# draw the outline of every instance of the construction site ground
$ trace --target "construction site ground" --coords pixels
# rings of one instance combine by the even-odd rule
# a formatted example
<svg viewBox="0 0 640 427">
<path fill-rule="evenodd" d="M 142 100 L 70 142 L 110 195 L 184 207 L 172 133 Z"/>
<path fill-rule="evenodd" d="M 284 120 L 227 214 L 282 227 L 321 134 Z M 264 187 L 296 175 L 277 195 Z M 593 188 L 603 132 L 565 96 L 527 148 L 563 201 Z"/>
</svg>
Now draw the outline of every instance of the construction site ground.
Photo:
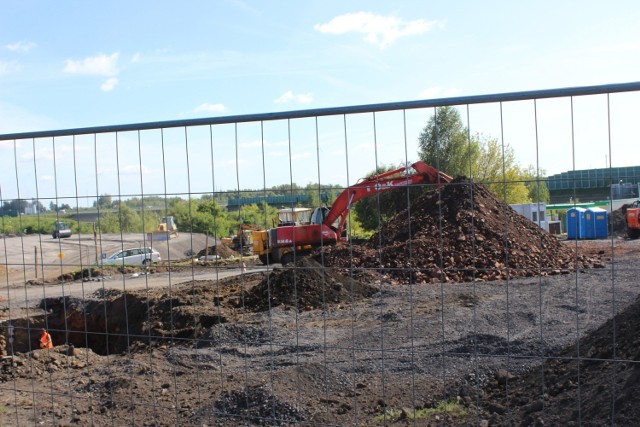
<svg viewBox="0 0 640 427">
<path fill-rule="evenodd" d="M 331 271 L 320 274 L 321 280 L 303 281 L 319 272 L 313 263 L 288 270 L 240 274 L 234 277 L 125 292 L 114 289 L 93 294 L 83 304 L 94 304 L 90 318 L 83 318 L 77 301 L 52 298 L 32 309 L 32 316 L 47 312 L 52 329 L 79 331 L 68 337 L 52 331 L 55 346 L 52 350 L 23 350 L 4 360 L 0 388 L 0 425 L 486 425 L 580 425 L 608 424 L 633 425 L 637 419 L 637 333 L 623 332 L 632 326 L 629 319 L 610 323 L 616 313 L 632 318 L 640 317 L 636 265 L 640 241 L 616 240 L 564 242 L 582 252 L 600 256 L 605 262 L 604 268 L 579 270 L 565 274 L 486 282 L 439 283 L 420 285 L 357 282 Z M 441 411 L 434 409 L 447 400 L 457 402 L 457 411 Z M 581 337 L 580 355 L 594 360 L 579 362 L 576 346 Z M 60 323 L 65 302 L 66 328 Z M 38 331 L 33 329 L 32 346 L 36 346 Z M 105 345 L 105 329 L 110 332 L 110 345 Z M 65 340 L 75 343 L 71 356 Z M 414 410 L 423 415 L 412 420 Z"/>
<path fill-rule="evenodd" d="M 481 185 L 458 179 L 439 190 L 423 193 L 409 208 L 382 225 L 378 233 L 366 242 L 323 248 L 287 267 L 232 264 L 224 266 L 190 262 L 174 271 L 161 268 L 146 272 L 139 290 L 124 285 L 140 279 L 140 272 L 117 271 L 95 291 L 72 296 L 62 292 L 69 284 L 9 283 L 10 288 L 48 290 L 40 299 L 25 297 L 18 316 L 8 308 L 12 299 L 2 302 L 5 311 L 0 343 L 8 350 L 0 374 L 0 425 L 204 425 L 208 426 L 265 425 L 351 426 L 406 425 L 426 426 L 601 425 L 634 426 L 639 418 L 640 307 L 637 264 L 640 240 L 626 240 L 616 228 L 609 240 L 569 241 L 553 237 L 499 201 Z M 55 348 L 37 350 L 39 327 L 50 331 Z M 161 279 L 152 286 L 144 284 L 153 276 Z"/>
</svg>

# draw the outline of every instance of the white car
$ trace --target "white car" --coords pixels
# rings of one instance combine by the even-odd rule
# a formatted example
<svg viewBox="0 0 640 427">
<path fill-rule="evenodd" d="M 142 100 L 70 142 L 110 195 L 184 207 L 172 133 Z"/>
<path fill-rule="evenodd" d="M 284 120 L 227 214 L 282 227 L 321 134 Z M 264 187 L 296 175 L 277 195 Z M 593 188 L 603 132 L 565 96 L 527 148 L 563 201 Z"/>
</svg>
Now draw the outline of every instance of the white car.
<svg viewBox="0 0 640 427">
<path fill-rule="evenodd" d="M 117 252 L 108 257 L 102 259 L 99 264 L 106 265 L 138 265 L 147 266 L 153 263 L 161 261 L 161 257 L 158 251 L 149 247 L 144 248 L 135 248 L 125 249 Z"/>
</svg>

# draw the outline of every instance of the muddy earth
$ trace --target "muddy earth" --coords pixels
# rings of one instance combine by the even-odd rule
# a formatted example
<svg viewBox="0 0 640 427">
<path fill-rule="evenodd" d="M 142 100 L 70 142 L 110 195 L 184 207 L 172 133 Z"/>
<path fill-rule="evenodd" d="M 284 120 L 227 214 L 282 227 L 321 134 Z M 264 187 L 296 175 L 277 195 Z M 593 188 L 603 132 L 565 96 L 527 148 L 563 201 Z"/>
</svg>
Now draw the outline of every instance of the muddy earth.
<svg viewBox="0 0 640 427">
<path fill-rule="evenodd" d="M 105 288 L 84 298 L 61 297 L 42 300 L 25 318 L 5 319 L 0 326 L 0 347 L 5 348 L 0 373 L 0 425 L 53 425 L 362 426 L 389 425 L 444 426 L 587 425 L 637 426 L 640 309 L 637 261 L 640 241 L 615 237 L 599 241 L 560 241 L 522 219 L 478 185 L 462 182 L 425 195 L 365 244 L 326 249 L 300 259 L 291 267 L 211 281 L 190 281 L 169 287 L 126 292 Z M 48 350 L 37 349 L 40 327 L 50 330 L 55 347 Z"/>
</svg>

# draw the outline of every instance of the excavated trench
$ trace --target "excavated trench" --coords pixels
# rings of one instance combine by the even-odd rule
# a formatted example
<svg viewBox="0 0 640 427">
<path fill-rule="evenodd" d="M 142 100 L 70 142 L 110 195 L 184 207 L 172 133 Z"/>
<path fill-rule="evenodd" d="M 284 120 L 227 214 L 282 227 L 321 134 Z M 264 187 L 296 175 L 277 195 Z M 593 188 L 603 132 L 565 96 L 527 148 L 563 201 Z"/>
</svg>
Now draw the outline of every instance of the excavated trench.
<svg viewBox="0 0 640 427">
<path fill-rule="evenodd" d="M 224 317 L 204 312 L 193 307 L 188 299 L 177 297 L 165 299 L 151 298 L 127 292 L 108 299 L 81 299 L 70 297 L 49 298 L 41 301 L 40 307 L 46 314 L 23 319 L 12 320 L 14 335 L 13 352 L 27 352 L 37 348 L 41 328 L 45 326 L 51 335 L 54 345 L 70 345 L 89 348 L 96 353 L 102 355 L 123 353 L 135 343 L 142 342 L 147 345 L 180 344 L 191 341 L 213 325 L 226 322 Z M 2 332 L 6 334 L 6 326 Z"/>
</svg>

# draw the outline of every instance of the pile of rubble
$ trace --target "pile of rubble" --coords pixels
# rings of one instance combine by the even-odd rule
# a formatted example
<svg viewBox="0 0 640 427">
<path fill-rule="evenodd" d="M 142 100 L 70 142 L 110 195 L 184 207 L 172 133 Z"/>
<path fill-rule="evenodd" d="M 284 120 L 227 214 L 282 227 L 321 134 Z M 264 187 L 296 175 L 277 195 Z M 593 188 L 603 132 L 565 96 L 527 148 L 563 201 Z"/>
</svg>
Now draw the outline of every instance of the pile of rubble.
<svg viewBox="0 0 640 427">
<path fill-rule="evenodd" d="M 612 211 L 609 217 L 610 227 L 612 232 L 614 236 L 621 236 L 619 237 L 627 236 L 627 231 L 626 212 L 627 208 L 631 207 L 631 204 L 624 204 L 618 209 Z"/>
<path fill-rule="evenodd" d="M 582 338 L 579 342 L 563 349 L 553 357 L 545 360 L 542 366 L 521 376 L 510 378 L 508 387 L 498 381 L 491 381 L 483 392 L 483 404 L 489 412 L 495 412 L 495 408 L 509 408 L 508 414 L 502 414 L 492 425 L 500 426 L 523 425 L 569 425 L 576 420 L 576 409 L 566 410 L 572 403 L 575 408 L 578 402 L 589 403 L 581 405 L 582 420 L 589 420 L 589 425 L 609 425 L 614 419 L 616 425 L 637 425 L 638 415 L 638 396 L 640 384 L 637 380 L 640 373 L 637 363 L 639 357 L 640 337 L 637 332 L 640 327 L 640 298 L 629 307 L 591 333 Z M 576 355 L 581 355 L 580 361 L 576 361 Z"/>
<path fill-rule="evenodd" d="M 196 255 L 197 259 L 204 256 L 208 256 L 217 255 L 224 259 L 229 258 L 239 257 L 241 255 L 224 243 L 219 244 L 210 246 L 199 251 Z"/>
<path fill-rule="evenodd" d="M 401 212 L 382 226 L 381 230 L 363 245 L 324 247 L 325 265 L 343 268 L 354 267 L 358 269 L 374 270 L 401 280 L 410 280 L 415 283 L 501 280 L 516 276 L 535 276 L 567 273 L 574 269 L 594 267 L 604 267 L 600 260 L 589 258 L 576 252 L 498 199 L 482 184 L 474 183 L 464 178 L 458 178 L 439 190 L 421 195 L 407 210 Z"/>
<path fill-rule="evenodd" d="M 330 269 L 325 269 L 316 261 L 308 257 L 302 257 L 296 261 L 295 268 L 274 269 L 272 273 L 256 286 L 249 290 L 244 297 L 245 306 L 250 309 L 258 311 L 264 311 L 276 306 L 282 306 L 286 308 L 294 308 L 300 311 L 321 308 L 328 304 L 348 303 L 354 299 L 363 299 L 371 296 L 377 292 L 377 288 L 357 281 Z"/>
</svg>

